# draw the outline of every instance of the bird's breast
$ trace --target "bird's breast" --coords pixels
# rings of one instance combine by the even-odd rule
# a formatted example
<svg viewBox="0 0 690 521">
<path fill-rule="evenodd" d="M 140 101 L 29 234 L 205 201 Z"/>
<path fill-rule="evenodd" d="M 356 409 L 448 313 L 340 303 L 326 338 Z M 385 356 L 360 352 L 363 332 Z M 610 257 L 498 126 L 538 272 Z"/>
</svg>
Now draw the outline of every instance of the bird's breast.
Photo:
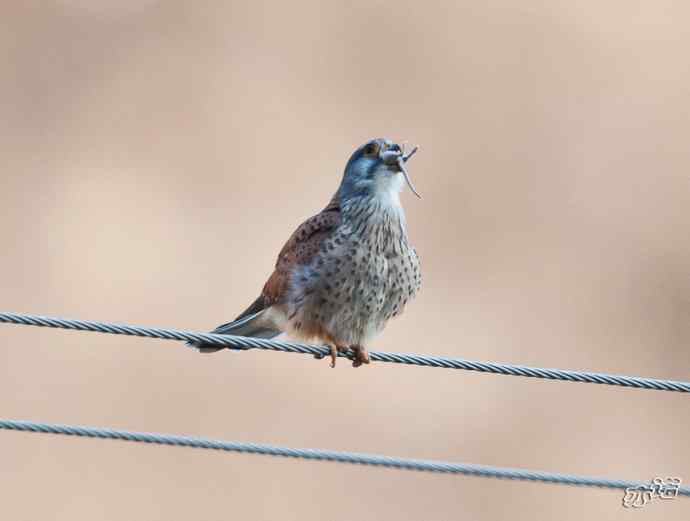
<svg viewBox="0 0 690 521">
<path fill-rule="evenodd" d="M 363 343 L 382 330 L 389 319 L 401 313 L 408 301 L 416 294 L 421 282 L 418 258 L 407 237 L 402 211 L 383 207 L 379 204 L 368 204 L 353 208 L 345 213 L 339 225 L 322 243 L 317 254 L 308 265 L 296 267 L 292 275 L 290 295 L 288 304 L 291 323 L 304 331 L 321 331 L 320 337 L 327 338 L 326 334 L 348 345 Z"/>
</svg>

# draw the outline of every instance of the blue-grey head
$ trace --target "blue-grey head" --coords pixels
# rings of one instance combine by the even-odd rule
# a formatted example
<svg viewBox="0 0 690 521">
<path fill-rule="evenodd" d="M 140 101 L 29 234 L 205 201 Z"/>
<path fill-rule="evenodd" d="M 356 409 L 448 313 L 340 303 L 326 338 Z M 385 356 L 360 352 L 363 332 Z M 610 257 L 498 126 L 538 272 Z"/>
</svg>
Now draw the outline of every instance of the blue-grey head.
<svg viewBox="0 0 690 521">
<path fill-rule="evenodd" d="M 337 193 L 341 202 L 360 197 L 372 197 L 384 200 L 399 201 L 398 196 L 405 182 L 414 194 L 420 197 L 411 182 L 405 166 L 409 158 L 417 151 L 417 146 L 406 153 L 404 147 L 383 138 L 378 138 L 369 141 L 356 149 L 347 163 L 342 181 Z"/>
</svg>

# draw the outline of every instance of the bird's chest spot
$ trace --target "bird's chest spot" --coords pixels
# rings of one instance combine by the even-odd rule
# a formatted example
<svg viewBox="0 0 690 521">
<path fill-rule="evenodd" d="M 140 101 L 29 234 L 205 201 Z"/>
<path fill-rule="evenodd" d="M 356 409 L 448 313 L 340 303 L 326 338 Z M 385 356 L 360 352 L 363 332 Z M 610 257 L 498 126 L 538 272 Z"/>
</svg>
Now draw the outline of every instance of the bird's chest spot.
<svg viewBox="0 0 690 521">
<path fill-rule="evenodd" d="M 389 225 L 382 227 L 378 225 L 360 229 L 346 226 L 324 241 L 318 253 L 299 281 L 304 284 L 297 286 L 295 305 L 318 321 L 345 329 L 360 330 L 377 329 L 390 318 L 400 313 L 409 299 L 414 295 L 418 286 L 415 279 L 418 268 L 415 252 L 408 244 L 403 234 L 398 232 L 402 228 Z"/>
<path fill-rule="evenodd" d="M 337 280 L 341 283 L 347 298 L 347 305 L 353 313 L 369 316 L 376 320 L 390 317 L 396 309 L 401 308 L 407 300 L 406 294 L 412 291 L 410 275 L 410 268 L 406 266 L 403 258 L 392 253 L 365 247 L 352 253 L 344 265 Z"/>
</svg>

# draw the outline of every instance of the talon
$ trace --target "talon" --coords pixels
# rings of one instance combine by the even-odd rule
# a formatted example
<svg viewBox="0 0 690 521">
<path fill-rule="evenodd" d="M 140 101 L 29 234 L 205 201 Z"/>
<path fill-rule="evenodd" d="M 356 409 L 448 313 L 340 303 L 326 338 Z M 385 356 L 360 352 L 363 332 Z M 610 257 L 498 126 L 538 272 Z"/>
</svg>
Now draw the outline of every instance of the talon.
<svg viewBox="0 0 690 521">
<path fill-rule="evenodd" d="M 370 364 L 370 358 L 367 349 L 363 346 L 354 346 L 353 349 L 355 355 L 353 361 L 353 367 L 359 367 L 364 364 Z"/>
<path fill-rule="evenodd" d="M 335 368 L 336 364 L 337 352 L 337 347 L 334 345 L 330 345 L 330 353 L 331 361 L 330 366 L 331 368 Z"/>
</svg>

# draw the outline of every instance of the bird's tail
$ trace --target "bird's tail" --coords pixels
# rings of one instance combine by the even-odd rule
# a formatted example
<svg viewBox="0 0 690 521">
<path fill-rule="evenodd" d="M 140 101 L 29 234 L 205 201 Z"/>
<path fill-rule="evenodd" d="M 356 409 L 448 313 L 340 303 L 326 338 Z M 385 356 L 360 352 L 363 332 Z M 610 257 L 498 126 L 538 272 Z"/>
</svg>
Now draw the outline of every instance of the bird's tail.
<svg viewBox="0 0 690 521">
<path fill-rule="evenodd" d="M 268 339 L 272 338 L 280 334 L 281 332 L 266 315 L 269 308 L 264 307 L 263 297 L 259 297 L 249 308 L 233 321 L 219 326 L 210 333 L 243 336 Z M 203 342 L 189 342 L 186 344 L 202 353 L 213 353 L 225 349 L 225 347 Z"/>
</svg>

